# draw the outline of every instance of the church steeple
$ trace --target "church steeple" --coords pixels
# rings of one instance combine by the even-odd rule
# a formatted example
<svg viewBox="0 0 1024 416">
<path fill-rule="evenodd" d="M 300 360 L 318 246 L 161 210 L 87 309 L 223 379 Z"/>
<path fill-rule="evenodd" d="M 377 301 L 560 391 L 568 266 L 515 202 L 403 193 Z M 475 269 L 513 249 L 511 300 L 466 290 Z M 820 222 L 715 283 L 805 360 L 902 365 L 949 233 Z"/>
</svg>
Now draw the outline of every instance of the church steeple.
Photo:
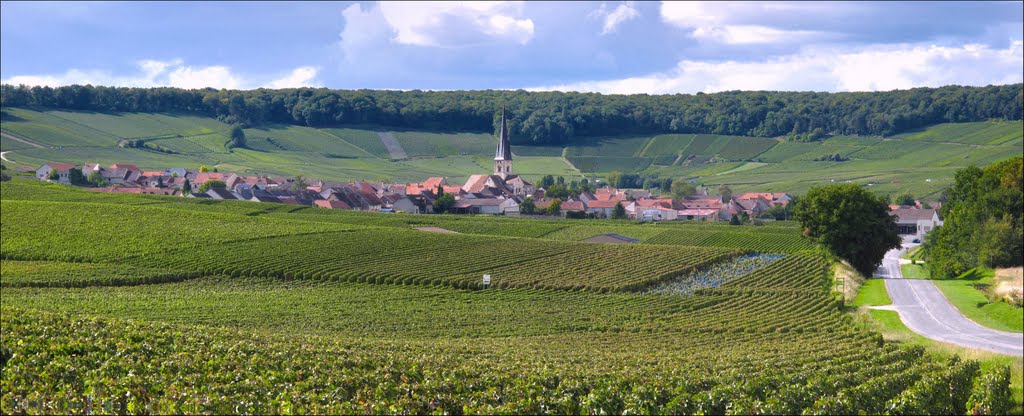
<svg viewBox="0 0 1024 416">
<path fill-rule="evenodd" d="M 502 110 L 498 144 L 494 160 L 494 174 L 503 178 L 512 175 L 512 154 L 508 134 L 508 128 L 505 116 L 505 110 L 503 106 Z"/>
</svg>

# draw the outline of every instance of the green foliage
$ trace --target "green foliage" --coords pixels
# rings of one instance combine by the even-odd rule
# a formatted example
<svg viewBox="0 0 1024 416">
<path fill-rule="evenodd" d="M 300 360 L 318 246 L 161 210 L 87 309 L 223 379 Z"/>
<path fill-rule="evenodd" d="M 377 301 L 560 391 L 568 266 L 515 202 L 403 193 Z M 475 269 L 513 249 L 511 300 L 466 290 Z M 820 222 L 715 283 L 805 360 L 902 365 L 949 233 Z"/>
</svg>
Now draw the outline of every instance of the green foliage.
<svg viewBox="0 0 1024 416">
<path fill-rule="evenodd" d="M 870 276 L 881 262 L 886 251 L 900 246 L 901 241 L 896 232 L 895 219 L 890 215 L 886 202 L 877 196 L 857 185 L 851 184 L 841 184 L 813 188 L 801 199 L 795 208 L 795 218 L 799 220 L 804 230 L 805 235 L 826 248 L 834 255 L 847 261 L 862 275 Z"/>
<path fill-rule="evenodd" d="M 70 168 L 68 176 L 69 181 L 72 185 L 81 186 L 87 186 L 89 183 L 88 179 L 85 176 L 80 168 Z"/>
<path fill-rule="evenodd" d="M 226 183 L 222 181 L 218 180 L 208 180 L 199 186 L 199 190 L 198 188 L 198 193 L 204 193 L 211 189 L 226 189 Z"/>
<path fill-rule="evenodd" d="M 302 175 L 296 177 L 290 186 L 290 190 L 296 191 L 307 190 L 308 185 Z"/>
<path fill-rule="evenodd" d="M 99 171 L 94 170 L 88 175 L 87 182 L 93 186 L 98 187 L 105 186 L 106 182 Z"/>
<path fill-rule="evenodd" d="M 532 197 L 526 197 L 520 205 L 519 208 L 521 213 L 527 215 L 531 215 L 535 214 L 536 206 L 534 201 Z"/>
<path fill-rule="evenodd" d="M 246 138 L 245 133 L 240 125 L 236 124 L 232 126 L 230 133 L 230 139 L 227 145 L 228 149 L 235 148 L 246 148 Z"/>
<path fill-rule="evenodd" d="M 558 198 L 554 198 L 547 207 L 547 214 L 553 216 L 557 216 L 561 215 L 561 209 L 562 201 Z"/>
<path fill-rule="evenodd" d="M 611 216 L 611 219 L 626 219 L 627 215 L 626 211 L 621 201 L 617 202 L 613 209 Z"/>
<path fill-rule="evenodd" d="M 135 112 L 198 113 L 228 123 L 262 124 L 279 123 L 321 127 L 341 124 L 382 124 L 412 128 L 448 128 L 464 131 L 492 131 L 498 106 L 506 107 L 512 139 L 535 144 L 567 144 L 574 138 L 629 134 L 677 133 L 772 137 L 799 134 L 801 139 L 816 139 L 827 133 L 890 135 L 937 123 L 979 121 L 998 118 L 1020 120 L 1022 112 L 1020 99 L 1022 83 L 1004 86 L 919 88 L 913 90 L 865 93 L 763 92 L 730 92 L 690 95 L 600 95 L 571 92 L 473 91 L 427 91 L 335 90 L 305 88 L 270 91 L 206 90 L 117 88 L 74 85 L 55 88 L 0 85 L 0 103 L 5 107 L 53 108 L 96 111 Z M 131 131 L 118 131 L 111 138 L 97 137 L 96 141 L 142 136 Z M 156 93 L 165 99 L 156 101 L 147 98 Z"/>
<path fill-rule="evenodd" d="M 672 182 L 671 187 L 671 191 L 673 199 L 683 199 L 696 193 L 696 187 L 684 179 L 677 179 Z"/>
<path fill-rule="evenodd" d="M 974 388 L 967 406 L 967 412 L 974 415 L 984 414 L 989 415 L 999 415 L 1010 414 L 1014 404 L 1010 384 L 1010 369 L 1005 366 L 998 366 L 989 373 L 981 376 Z"/>
<path fill-rule="evenodd" d="M 59 173 L 57 169 L 52 169 L 48 172 L 47 176 L 47 179 L 52 180 L 58 180 L 59 178 Z"/>
<path fill-rule="evenodd" d="M 794 226 L 733 227 L 716 224 L 630 224 L 623 222 L 406 215 L 320 210 L 284 205 L 140 195 L 99 194 L 35 181 L 17 180 L 1 184 L 0 351 L 3 366 L 0 407 L 3 413 L 552 413 L 569 414 L 682 413 L 863 414 L 927 412 L 960 413 L 977 403 L 988 406 L 1006 396 L 1004 376 L 980 377 L 975 362 L 939 362 L 919 348 L 897 347 L 854 325 L 829 294 L 831 260 L 810 252 Z M 755 246 L 792 253 L 769 264 L 746 268 L 718 287 L 704 285 L 686 295 L 622 293 L 690 279 Z M 643 239 L 645 244 L 620 245 L 556 241 L 613 231 Z M 431 224 L 463 234 L 426 233 L 409 229 Z M 479 291 L 482 273 L 492 274 L 492 289 Z M 426 261 L 444 267 L 416 267 Z M 741 249 L 713 248 L 728 243 Z"/>
<path fill-rule="evenodd" d="M 445 213 L 449 212 L 456 201 L 453 195 L 449 193 L 444 193 L 434 201 L 433 205 L 433 209 L 435 213 Z"/>
<path fill-rule="evenodd" d="M 571 196 L 570 189 L 563 184 L 556 183 L 552 185 L 545 189 L 545 196 L 551 198 L 566 199 Z"/>
<path fill-rule="evenodd" d="M 190 181 L 186 178 L 183 183 L 182 187 L 182 191 L 183 195 L 187 195 L 191 193 L 192 190 Z"/>
<path fill-rule="evenodd" d="M 946 191 L 947 200 L 940 209 L 945 223 L 928 234 L 925 243 L 926 254 L 932 276 L 953 277 L 979 265 L 1009 267 L 1021 265 L 1024 260 L 1021 253 L 1022 225 L 1021 213 L 1024 208 L 1024 195 L 1022 157 L 1014 157 L 981 169 L 972 166 L 957 171 L 954 185 Z"/>
</svg>

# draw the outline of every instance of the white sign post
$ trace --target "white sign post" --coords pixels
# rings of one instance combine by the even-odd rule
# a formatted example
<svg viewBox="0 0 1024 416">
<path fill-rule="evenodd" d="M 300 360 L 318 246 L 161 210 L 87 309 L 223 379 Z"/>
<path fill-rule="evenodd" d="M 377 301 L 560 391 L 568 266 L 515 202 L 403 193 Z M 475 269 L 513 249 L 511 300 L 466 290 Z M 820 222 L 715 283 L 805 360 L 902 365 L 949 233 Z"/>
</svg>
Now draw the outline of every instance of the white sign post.
<svg viewBox="0 0 1024 416">
<path fill-rule="evenodd" d="M 483 279 L 484 289 L 489 288 L 489 286 L 491 282 L 491 277 L 489 274 L 485 274 L 483 275 Z"/>
</svg>

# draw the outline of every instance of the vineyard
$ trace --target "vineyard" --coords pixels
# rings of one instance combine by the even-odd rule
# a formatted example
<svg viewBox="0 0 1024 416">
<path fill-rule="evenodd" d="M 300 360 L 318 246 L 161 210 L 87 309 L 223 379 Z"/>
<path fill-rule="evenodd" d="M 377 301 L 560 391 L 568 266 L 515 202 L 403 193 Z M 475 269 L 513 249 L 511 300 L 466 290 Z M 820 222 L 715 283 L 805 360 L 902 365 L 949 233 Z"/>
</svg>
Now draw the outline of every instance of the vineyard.
<svg viewBox="0 0 1024 416">
<path fill-rule="evenodd" d="M 935 359 L 921 348 L 894 345 L 855 324 L 830 293 L 832 263 L 814 252 L 793 226 L 656 225 L 601 221 L 534 221 L 497 218 L 336 213 L 283 205 L 181 200 L 151 196 L 103 196 L 51 187 L 30 187 L 12 181 L 1 185 L 0 298 L 0 411 L 7 413 L 626 413 L 919 414 L 1008 413 L 1020 402 L 1009 394 L 1010 373 L 1003 367 L 982 370 L 975 360 Z M 642 243 L 619 245 L 577 242 L 607 231 L 638 237 Z M 415 231 L 424 225 L 452 229 L 460 234 Z M 491 273 L 492 287 L 483 289 L 480 278 Z"/>
</svg>

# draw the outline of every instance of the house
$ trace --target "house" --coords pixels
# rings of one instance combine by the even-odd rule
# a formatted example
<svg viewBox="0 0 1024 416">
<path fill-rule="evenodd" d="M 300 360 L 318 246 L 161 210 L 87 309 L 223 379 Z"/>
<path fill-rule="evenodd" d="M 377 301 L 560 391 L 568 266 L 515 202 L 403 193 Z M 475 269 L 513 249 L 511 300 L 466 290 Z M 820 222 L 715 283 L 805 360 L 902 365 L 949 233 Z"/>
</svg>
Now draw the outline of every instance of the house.
<svg viewBox="0 0 1024 416">
<path fill-rule="evenodd" d="M 926 233 L 943 224 L 943 222 L 939 217 L 937 211 L 933 209 L 920 209 L 903 207 L 902 208 L 890 211 L 890 215 L 896 217 L 898 234 L 906 236 L 913 236 L 917 239 L 923 239 Z"/>
<path fill-rule="evenodd" d="M 759 197 L 741 199 L 737 198 L 731 201 L 731 208 L 735 209 L 735 213 L 744 212 L 751 218 L 757 218 L 770 209 L 769 203 L 763 197 L 757 196 Z"/>
<path fill-rule="evenodd" d="M 677 219 L 682 220 L 711 221 L 717 221 L 719 218 L 719 210 L 715 209 L 699 209 L 694 208 L 690 209 L 677 210 Z"/>
<path fill-rule="evenodd" d="M 115 164 L 117 163 L 110 165 L 110 168 L 115 170 L 118 169 L 124 169 L 135 172 L 141 172 L 139 168 L 137 166 L 128 164 Z"/>
<path fill-rule="evenodd" d="M 183 178 L 187 177 L 189 173 L 185 168 L 170 168 L 165 171 L 165 175 Z"/>
<path fill-rule="evenodd" d="M 607 218 L 611 217 L 616 205 L 622 202 L 619 201 L 604 200 L 593 200 L 589 202 L 580 201 L 585 204 L 585 210 L 589 213 L 593 213 L 600 218 Z"/>
<path fill-rule="evenodd" d="M 463 199 L 459 200 L 452 206 L 452 210 L 457 213 L 470 214 L 502 214 L 502 207 L 501 205 L 504 200 L 493 198 L 474 198 L 472 199 Z"/>
<path fill-rule="evenodd" d="M 342 201 L 315 200 L 314 205 L 322 208 L 333 209 L 343 209 L 347 210 L 352 208 Z"/>
<path fill-rule="evenodd" d="M 226 189 L 209 188 L 205 194 L 213 199 L 224 200 L 238 200 L 239 198 L 232 192 Z"/>
<path fill-rule="evenodd" d="M 75 168 L 75 165 L 63 163 L 50 163 L 42 165 L 39 169 L 36 170 L 36 177 L 41 180 L 49 180 L 50 172 L 56 170 L 57 174 L 57 182 L 64 184 L 69 184 L 70 182 L 69 177 L 70 169 Z"/>
<path fill-rule="evenodd" d="M 771 206 L 779 206 L 786 207 L 792 199 L 792 197 L 786 193 L 745 193 L 735 197 L 735 199 L 749 199 L 762 198 Z"/>
<path fill-rule="evenodd" d="M 648 208 L 638 208 L 637 213 L 637 219 L 648 221 L 676 220 L 678 216 L 678 211 L 674 209 L 660 206 L 653 206 Z"/>
</svg>

